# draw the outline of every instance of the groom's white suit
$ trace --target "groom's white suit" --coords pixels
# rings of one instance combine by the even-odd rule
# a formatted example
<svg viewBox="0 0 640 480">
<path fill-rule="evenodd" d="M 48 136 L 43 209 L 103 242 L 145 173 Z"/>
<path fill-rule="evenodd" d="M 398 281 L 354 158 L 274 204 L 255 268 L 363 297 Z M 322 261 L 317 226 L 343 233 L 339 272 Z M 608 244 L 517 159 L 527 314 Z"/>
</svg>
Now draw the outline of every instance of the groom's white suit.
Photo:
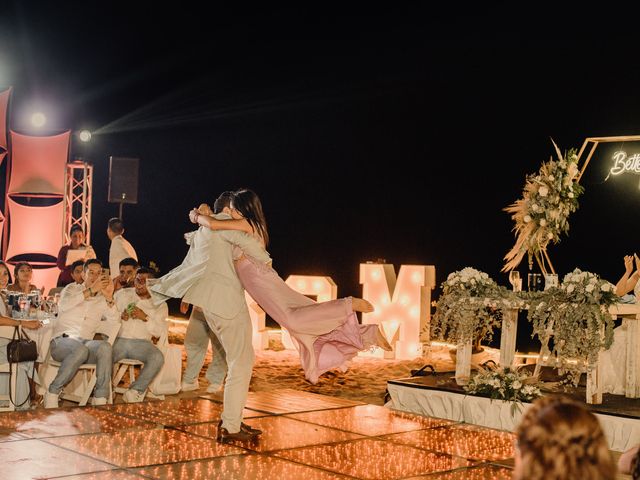
<svg viewBox="0 0 640 480">
<path fill-rule="evenodd" d="M 255 355 L 252 346 L 252 325 L 244 294 L 244 290 L 236 274 L 233 258 L 234 245 L 241 248 L 245 253 L 259 261 L 266 263 L 270 261 L 270 257 L 256 240 L 244 232 L 228 230 L 214 231 L 207 229 L 203 233 L 211 237 L 208 242 L 210 251 L 209 259 L 204 273 L 186 292 L 183 301 L 202 308 L 207 322 L 225 350 L 228 372 L 224 390 L 224 402 L 222 416 L 222 426 L 230 433 L 236 433 L 240 431 L 244 406 L 245 408 Z M 218 214 L 213 217 L 221 220 L 232 218 L 226 214 Z"/>
</svg>

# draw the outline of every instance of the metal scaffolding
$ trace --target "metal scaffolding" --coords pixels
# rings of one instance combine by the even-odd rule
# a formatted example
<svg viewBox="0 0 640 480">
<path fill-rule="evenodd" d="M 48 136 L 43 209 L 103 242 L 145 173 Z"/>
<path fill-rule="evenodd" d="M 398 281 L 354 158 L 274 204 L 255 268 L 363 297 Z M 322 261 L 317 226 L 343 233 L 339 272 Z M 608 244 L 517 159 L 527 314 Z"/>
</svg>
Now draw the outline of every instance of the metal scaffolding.
<svg viewBox="0 0 640 480">
<path fill-rule="evenodd" d="M 91 228 L 92 194 L 93 166 L 81 159 L 77 159 L 72 162 L 68 163 L 66 169 L 65 182 L 64 213 L 63 232 L 64 244 L 70 244 L 69 232 L 72 226 L 79 225 L 85 233 L 85 242 L 90 245 Z"/>
</svg>

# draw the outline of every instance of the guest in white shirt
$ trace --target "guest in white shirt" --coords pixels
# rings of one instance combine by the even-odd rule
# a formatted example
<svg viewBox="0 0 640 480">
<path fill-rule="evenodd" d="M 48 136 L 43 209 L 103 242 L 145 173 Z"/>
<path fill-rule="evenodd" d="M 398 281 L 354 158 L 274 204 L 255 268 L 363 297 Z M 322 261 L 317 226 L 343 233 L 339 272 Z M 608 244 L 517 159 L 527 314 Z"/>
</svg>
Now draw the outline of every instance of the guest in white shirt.
<svg viewBox="0 0 640 480">
<path fill-rule="evenodd" d="M 121 314 L 122 326 L 113 347 L 113 362 L 115 363 L 125 358 L 142 361 L 144 365 L 138 377 L 124 393 L 123 397 L 124 403 L 134 403 L 143 401 L 149 385 L 160 371 L 164 363 L 164 357 L 162 353 L 152 342 L 153 337 L 159 338 L 166 334 L 168 310 L 166 303 L 156 306 L 152 301 L 146 283 L 148 278 L 154 278 L 154 271 L 143 267 L 138 269 L 134 281 L 134 288 L 124 288 L 115 293 L 115 298 L 117 309 Z"/>
<path fill-rule="evenodd" d="M 107 234 L 111 242 L 109 257 L 109 263 L 111 279 L 115 279 L 119 274 L 119 262 L 125 258 L 130 257 L 138 261 L 138 257 L 134 248 L 123 236 L 124 230 L 124 226 L 122 220 L 118 218 L 112 218 L 108 221 Z"/>
<path fill-rule="evenodd" d="M 49 386 L 45 396 L 45 408 L 57 408 L 59 395 L 64 386 L 72 380 L 80 366 L 85 363 L 96 364 L 97 383 L 94 392 L 94 405 L 106 404 L 110 389 L 112 366 L 112 351 L 110 343 L 103 340 L 92 340 L 102 320 L 117 322 L 117 312 L 113 298 L 113 284 L 106 274 L 102 274 L 102 263 L 96 259 L 90 259 L 85 263 L 83 273 L 84 283 L 71 283 L 62 290 L 58 306 L 59 313 L 52 336 L 50 347 L 51 358 L 61 363 L 56 376 Z"/>
<path fill-rule="evenodd" d="M 119 275 L 113 280 L 114 286 L 114 295 L 119 290 L 125 288 L 134 288 L 134 279 L 139 266 L 138 261 L 131 257 L 123 258 L 119 263 Z"/>
</svg>

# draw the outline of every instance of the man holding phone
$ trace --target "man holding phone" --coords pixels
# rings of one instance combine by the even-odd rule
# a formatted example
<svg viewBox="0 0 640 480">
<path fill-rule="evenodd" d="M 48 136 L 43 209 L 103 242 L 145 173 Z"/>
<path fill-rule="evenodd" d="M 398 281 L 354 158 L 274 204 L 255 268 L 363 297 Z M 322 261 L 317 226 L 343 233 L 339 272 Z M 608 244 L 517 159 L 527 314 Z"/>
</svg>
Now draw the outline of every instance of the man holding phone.
<svg viewBox="0 0 640 480">
<path fill-rule="evenodd" d="M 101 262 L 96 259 L 90 259 L 84 264 L 83 283 L 71 283 L 62 290 L 58 307 L 59 312 L 50 346 L 51 357 L 61 363 L 56 376 L 49 386 L 45 395 L 44 404 L 45 408 L 57 408 L 60 393 L 63 387 L 72 380 L 80 366 L 85 363 L 95 363 L 97 379 L 94 395 L 94 405 L 106 404 L 110 389 L 112 366 L 112 351 L 110 343 L 103 340 L 93 340 L 99 325 L 103 318 L 108 321 L 117 322 L 117 311 L 113 298 L 113 283 L 103 271 Z"/>
</svg>

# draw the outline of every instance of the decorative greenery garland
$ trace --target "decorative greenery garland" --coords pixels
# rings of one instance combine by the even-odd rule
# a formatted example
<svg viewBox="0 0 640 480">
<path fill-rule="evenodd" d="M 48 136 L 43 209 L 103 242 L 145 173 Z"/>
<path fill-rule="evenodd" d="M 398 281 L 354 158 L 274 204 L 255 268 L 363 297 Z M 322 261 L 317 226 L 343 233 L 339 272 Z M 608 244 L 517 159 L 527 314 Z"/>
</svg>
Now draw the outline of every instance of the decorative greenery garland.
<svg viewBox="0 0 640 480">
<path fill-rule="evenodd" d="M 615 294 L 615 287 L 595 274 L 577 269 L 565 276 L 561 285 L 542 292 L 513 292 L 495 283 L 486 273 L 468 267 L 460 271 L 453 272 L 441 286 L 442 292 L 436 305 L 436 310 L 431 323 L 431 338 L 458 345 L 475 339 L 490 340 L 495 327 L 500 328 L 503 314 L 510 308 L 528 308 L 528 318 L 533 327 L 533 336 L 538 336 L 542 343 L 543 352 L 555 356 L 559 361 L 558 367 L 566 371 L 576 385 L 585 362 L 593 363 L 601 349 L 609 349 L 613 339 L 613 321 L 607 310 L 620 299 Z M 553 339 L 553 347 L 549 348 L 550 339 Z"/>
</svg>

